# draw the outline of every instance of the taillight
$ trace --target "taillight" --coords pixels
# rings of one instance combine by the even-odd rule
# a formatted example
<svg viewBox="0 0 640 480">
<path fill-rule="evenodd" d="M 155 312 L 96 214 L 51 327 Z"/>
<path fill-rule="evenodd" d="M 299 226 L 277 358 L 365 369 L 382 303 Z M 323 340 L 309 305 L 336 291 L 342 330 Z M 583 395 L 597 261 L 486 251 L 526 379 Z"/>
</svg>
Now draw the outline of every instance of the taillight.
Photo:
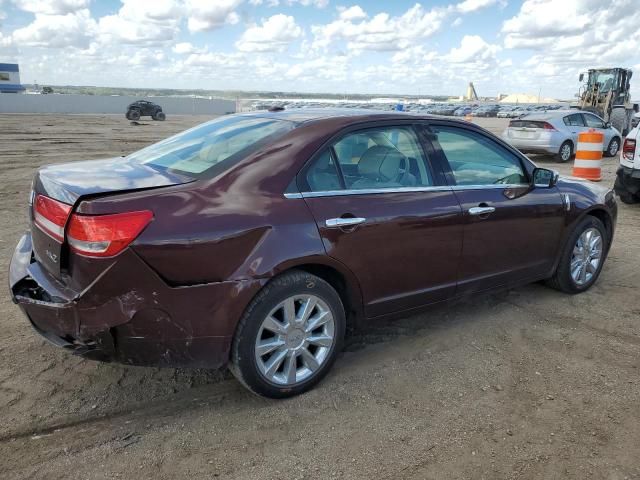
<svg viewBox="0 0 640 480">
<path fill-rule="evenodd" d="M 627 138 L 624 142 L 622 154 L 624 158 L 628 160 L 633 161 L 635 154 L 636 144 L 636 140 Z"/>
<path fill-rule="evenodd" d="M 59 242 L 62 243 L 64 239 L 64 229 L 72 208 L 72 206 L 58 201 L 42 195 L 36 195 L 33 208 L 35 225 Z"/>
<path fill-rule="evenodd" d="M 72 250 L 82 255 L 96 257 L 108 257 L 118 254 L 124 249 L 137 237 L 153 218 L 153 212 L 145 210 L 125 213 L 102 215 L 90 215 L 72 214 L 67 231 L 67 239 Z"/>
<path fill-rule="evenodd" d="M 556 130 L 550 123 L 546 122 L 543 123 L 543 128 L 546 130 L 551 130 L 555 131 Z"/>
</svg>

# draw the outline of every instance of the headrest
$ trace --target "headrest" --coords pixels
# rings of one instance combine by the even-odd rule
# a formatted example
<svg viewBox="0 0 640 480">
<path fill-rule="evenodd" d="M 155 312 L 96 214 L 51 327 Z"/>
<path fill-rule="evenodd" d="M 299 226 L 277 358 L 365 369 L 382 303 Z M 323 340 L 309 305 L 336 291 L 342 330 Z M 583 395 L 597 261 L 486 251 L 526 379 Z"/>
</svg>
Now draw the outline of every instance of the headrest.
<svg viewBox="0 0 640 480">
<path fill-rule="evenodd" d="M 390 147 L 377 145 L 370 148 L 363 153 L 358 164 L 358 172 L 361 176 L 382 181 L 392 181 L 399 175 L 401 167 L 405 168 L 406 157 L 396 149 Z"/>
</svg>

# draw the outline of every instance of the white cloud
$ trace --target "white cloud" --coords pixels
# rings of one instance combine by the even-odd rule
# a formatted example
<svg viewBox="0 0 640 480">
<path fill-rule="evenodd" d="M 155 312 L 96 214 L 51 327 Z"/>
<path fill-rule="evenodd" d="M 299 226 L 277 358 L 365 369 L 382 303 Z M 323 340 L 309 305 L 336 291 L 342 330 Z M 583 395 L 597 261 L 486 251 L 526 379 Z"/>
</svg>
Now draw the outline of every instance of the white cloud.
<svg viewBox="0 0 640 480">
<path fill-rule="evenodd" d="M 600 16 L 596 15 L 601 8 L 590 9 L 589 5 L 596 6 L 597 2 L 590 0 L 564 0 L 560 2 L 549 0 L 525 0 L 518 15 L 504 22 L 502 32 L 506 34 L 505 43 L 506 48 L 541 48 L 545 46 L 549 46 L 564 37 L 575 36 L 580 36 L 588 29 L 592 28 L 595 21 L 602 22 Z"/>
<path fill-rule="evenodd" d="M 91 18 L 89 11 L 85 9 L 63 15 L 48 15 L 37 13 L 33 22 L 25 27 L 15 30 L 12 35 L 13 42 L 22 46 L 31 46 L 52 48 L 71 47 L 84 48 L 88 46 L 96 31 L 97 26 L 95 21 Z"/>
<path fill-rule="evenodd" d="M 196 48 L 189 42 L 180 42 L 175 45 L 172 49 L 174 53 L 181 54 L 189 54 L 194 53 L 196 52 Z"/>
<path fill-rule="evenodd" d="M 460 47 L 453 48 L 445 58 L 450 62 L 455 63 L 472 63 L 485 62 L 494 59 L 496 53 L 501 49 L 498 46 L 489 44 L 482 39 L 482 37 L 475 35 L 465 35 L 461 41 Z"/>
<path fill-rule="evenodd" d="M 37 14 L 56 15 L 62 15 L 75 12 L 89 7 L 90 0 L 13 0 L 13 2 L 19 9 Z"/>
<path fill-rule="evenodd" d="M 367 16 L 366 12 L 358 5 L 353 6 L 348 8 L 342 7 L 338 7 L 339 15 L 339 19 L 347 21 L 360 20 L 366 18 Z"/>
<path fill-rule="evenodd" d="M 489 7 L 496 5 L 502 6 L 506 6 L 506 0 L 465 0 L 456 5 L 457 10 L 462 13 L 469 13 L 473 12 Z"/>
<path fill-rule="evenodd" d="M 301 27 L 297 25 L 293 17 L 282 14 L 277 14 L 263 21 L 262 25 L 253 25 L 246 30 L 236 44 L 237 50 L 248 52 L 262 52 L 283 50 L 292 42 L 301 37 L 302 33 Z"/>
<path fill-rule="evenodd" d="M 233 24 L 238 23 L 239 17 L 235 10 L 242 2 L 242 0 L 186 0 L 186 5 L 188 13 L 188 27 L 190 31 L 195 32 L 212 30 L 221 27 L 226 23 Z"/>
<path fill-rule="evenodd" d="M 329 0 L 249 0 L 250 5 L 260 5 L 265 4 L 270 7 L 276 7 L 283 4 L 291 6 L 292 5 L 299 4 L 303 6 L 313 6 L 317 8 L 325 8 L 329 4 Z"/>
<path fill-rule="evenodd" d="M 340 41 L 345 41 L 348 49 L 354 51 L 371 50 L 381 52 L 405 49 L 425 39 L 430 37 L 441 29 L 445 19 L 455 14 L 465 14 L 496 5 L 503 5 L 506 0 L 465 0 L 459 3 L 446 6 L 437 6 L 426 10 L 420 3 L 416 3 L 403 14 L 399 16 L 392 16 L 386 12 L 378 13 L 371 17 L 358 5 L 348 7 L 338 7 L 338 18 L 329 24 L 312 26 L 312 32 L 314 36 L 313 48 L 324 49 Z M 454 27 L 460 24 L 461 20 L 455 20 Z"/>
<path fill-rule="evenodd" d="M 363 19 L 361 14 L 357 18 L 362 19 L 359 23 L 352 18 L 339 18 L 329 24 L 311 27 L 314 37 L 313 47 L 318 48 L 325 48 L 337 41 L 343 40 L 347 42 L 347 49 L 358 51 L 362 50 L 391 51 L 406 48 L 418 40 L 426 38 L 432 35 L 440 29 L 443 21 L 449 13 L 449 9 L 437 7 L 426 11 L 420 4 L 416 4 L 400 16 L 393 17 L 386 13 L 379 13 L 369 20 Z"/>
<path fill-rule="evenodd" d="M 12 32 L 0 27 L 0 55 L 8 61 L 20 60 L 25 78 L 51 83 L 204 88 L 227 88 L 382 93 L 463 94 L 469 81 L 473 81 L 481 95 L 543 89 L 544 94 L 568 99 L 578 89 L 577 74 L 590 66 L 639 66 L 640 14 L 636 0 L 618 0 L 614 7 L 609 0 L 524 0 L 505 18 L 504 0 L 449 0 L 438 7 L 439 2 L 408 0 L 399 7 L 399 2 L 331 2 L 337 9 L 322 14 L 314 9 L 327 6 L 329 0 L 121 0 L 102 18 L 92 18 L 87 6 L 96 7 L 102 0 L 0 0 L 0 21 L 9 6 Z M 490 21 L 472 14 L 486 8 L 493 8 Z M 31 14 L 14 15 L 14 4 Z M 314 8 L 301 14 L 289 6 Z M 132 75 L 121 75 L 123 64 Z M 245 27 L 229 27 L 243 20 Z M 259 12 L 269 11 L 262 20 Z M 220 32 L 206 33 L 220 27 Z M 453 29 L 463 23 L 464 29 Z"/>
<path fill-rule="evenodd" d="M 104 43 L 115 42 L 135 44 L 155 44 L 172 40 L 179 33 L 179 25 L 183 12 L 182 4 L 173 0 L 121 0 L 123 4 L 117 14 L 101 17 L 98 22 L 99 32 Z"/>
<path fill-rule="evenodd" d="M 562 83 L 577 91 L 576 75 L 585 69 L 604 65 L 627 66 L 638 56 L 637 46 L 640 42 L 640 10 L 635 0 L 620 0 L 614 4 L 605 0 L 564 0 L 560 3 L 549 0 L 525 0 L 517 15 L 503 22 L 504 46 L 511 49 L 527 49 L 535 52 L 524 65 L 533 69 L 538 76 L 553 78 L 555 83 Z"/>
</svg>

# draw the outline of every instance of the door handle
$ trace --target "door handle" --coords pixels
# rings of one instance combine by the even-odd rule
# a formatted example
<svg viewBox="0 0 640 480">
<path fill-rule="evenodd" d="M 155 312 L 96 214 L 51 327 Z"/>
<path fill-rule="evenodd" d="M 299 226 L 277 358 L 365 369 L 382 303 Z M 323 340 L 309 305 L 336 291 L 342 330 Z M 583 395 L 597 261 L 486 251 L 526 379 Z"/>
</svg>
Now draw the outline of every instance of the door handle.
<svg viewBox="0 0 640 480">
<path fill-rule="evenodd" d="M 479 207 L 471 207 L 468 211 L 470 215 L 476 216 L 488 214 L 492 213 L 495 211 L 495 207 L 486 206 L 482 207 L 478 206 Z"/>
<path fill-rule="evenodd" d="M 357 217 L 348 217 L 346 218 L 337 218 L 327 219 L 325 223 L 327 228 L 341 228 L 345 227 L 354 226 L 365 222 L 367 218 Z"/>
</svg>

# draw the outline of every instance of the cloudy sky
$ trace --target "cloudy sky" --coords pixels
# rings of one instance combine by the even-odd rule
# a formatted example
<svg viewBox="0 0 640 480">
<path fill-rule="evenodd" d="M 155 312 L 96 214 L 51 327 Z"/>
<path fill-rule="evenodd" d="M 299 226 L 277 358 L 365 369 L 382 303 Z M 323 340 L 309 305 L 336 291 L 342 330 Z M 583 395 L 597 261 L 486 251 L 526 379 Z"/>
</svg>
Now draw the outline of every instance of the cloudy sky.
<svg viewBox="0 0 640 480">
<path fill-rule="evenodd" d="M 328 0 L 0 0 L 0 62 L 19 61 L 23 83 L 147 87 L 311 91 L 355 93 L 463 94 L 468 81 L 473 81 L 480 96 L 524 92 L 569 99 L 578 89 L 577 75 L 589 67 L 620 66 L 636 68 L 635 93 L 640 96 L 640 10 L 637 0 L 427 0 L 416 1 Z"/>
</svg>

